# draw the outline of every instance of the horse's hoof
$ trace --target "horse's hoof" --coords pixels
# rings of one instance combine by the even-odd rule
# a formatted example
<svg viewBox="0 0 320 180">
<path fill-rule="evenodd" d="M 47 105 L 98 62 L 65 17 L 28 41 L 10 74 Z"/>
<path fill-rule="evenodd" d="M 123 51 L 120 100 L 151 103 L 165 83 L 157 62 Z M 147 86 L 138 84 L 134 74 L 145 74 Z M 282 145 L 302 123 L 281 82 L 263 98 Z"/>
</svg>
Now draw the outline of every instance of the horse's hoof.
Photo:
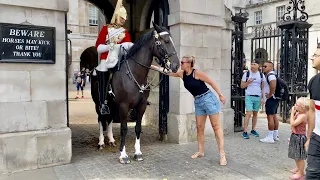
<svg viewBox="0 0 320 180">
<path fill-rule="evenodd" d="M 105 148 L 105 147 L 104 143 L 103 145 L 98 145 L 98 149 L 101 150 Z"/>
<path fill-rule="evenodd" d="M 116 146 L 115 142 L 108 142 L 108 145 L 115 147 Z"/>
<path fill-rule="evenodd" d="M 137 161 L 143 161 L 143 159 L 142 154 L 135 154 L 134 156 L 134 160 Z"/>
<path fill-rule="evenodd" d="M 120 157 L 119 160 L 121 164 L 130 164 L 131 162 L 128 157 L 123 157 L 125 158 Z"/>
</svg>

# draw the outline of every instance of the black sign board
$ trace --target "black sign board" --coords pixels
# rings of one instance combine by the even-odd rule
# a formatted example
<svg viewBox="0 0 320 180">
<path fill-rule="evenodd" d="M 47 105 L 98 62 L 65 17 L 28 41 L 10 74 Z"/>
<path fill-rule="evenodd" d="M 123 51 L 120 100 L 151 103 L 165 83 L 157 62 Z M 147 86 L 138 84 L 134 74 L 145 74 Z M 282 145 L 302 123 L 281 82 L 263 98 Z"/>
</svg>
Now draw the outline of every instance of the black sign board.
<svg viewBox="0 0 320 180">
<path fill-rule="evenodd" d="M 0 62 L 21 63 L 35 63 L 54 64 L 56 52 L 55 51 L 55 27 L 47 27 L 28 25 L 0 23 Z"/>
</svg>

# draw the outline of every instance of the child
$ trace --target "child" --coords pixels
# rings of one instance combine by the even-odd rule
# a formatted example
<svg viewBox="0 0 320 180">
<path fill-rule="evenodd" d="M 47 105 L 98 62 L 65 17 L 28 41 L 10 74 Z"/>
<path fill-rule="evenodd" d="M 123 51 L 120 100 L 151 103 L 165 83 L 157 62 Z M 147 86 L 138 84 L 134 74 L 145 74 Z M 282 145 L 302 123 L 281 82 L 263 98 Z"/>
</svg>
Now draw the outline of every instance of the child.
<svg viewBox="0 0 320 180">
<path fill-rule="evenodd" d="M 291 111 L 290 123 L 292 132 L 289 144 L 288 157 L 294 159 L 296 163 L 296 168 L 291 170 L 290 171 L 295 174 L 291 176 L 290 175 L 290 179 L 295 180 L 300 180 L 304 179 L 304 168 L 305 164 L 304 160 L 306 159 L 307 155 L 304 145 L 305 144 L 307 139 L 306 135 L 307 113 L 309 109 L 308 103 L 306 98 L 302 97 L 300 97 L 292 108 Z"/>
</svg>

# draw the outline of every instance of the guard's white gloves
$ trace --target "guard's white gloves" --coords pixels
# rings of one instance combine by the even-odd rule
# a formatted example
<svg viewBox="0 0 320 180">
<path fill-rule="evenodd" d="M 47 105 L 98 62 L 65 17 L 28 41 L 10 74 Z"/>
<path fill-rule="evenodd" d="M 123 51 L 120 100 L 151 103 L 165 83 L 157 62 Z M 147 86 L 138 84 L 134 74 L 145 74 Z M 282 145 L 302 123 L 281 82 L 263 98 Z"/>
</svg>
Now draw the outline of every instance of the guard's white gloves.
<svg viewBox="0 0 320 180">
<path fill-rule="evenodd" d="M 100 44 L 97 49 L 97 52 L 100 54 L 107 52 L 110 50 L 110 45 L 108 45 Z"/>
<path fill-rule="evenodd" d="M 134 45 L 132 42 L 125 42 L 121 44 L 121 46 L 128 50 Z"/>
</svg>

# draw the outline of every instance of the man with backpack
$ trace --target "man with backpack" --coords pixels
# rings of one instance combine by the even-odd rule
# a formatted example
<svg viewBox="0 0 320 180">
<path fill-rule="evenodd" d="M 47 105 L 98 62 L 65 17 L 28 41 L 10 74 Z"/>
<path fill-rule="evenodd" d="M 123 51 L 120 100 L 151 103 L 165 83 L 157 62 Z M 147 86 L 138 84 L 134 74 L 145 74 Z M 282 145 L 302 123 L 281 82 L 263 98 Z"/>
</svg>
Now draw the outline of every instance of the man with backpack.
<svg viewBox="0 0 320 180">
<path fill-rule="evenodd" d="M 252 61 L 251 66 L 251 70 L 248 71 L 244 73 L 242 79 L 241 84 L 241 88 L 246 89 L 245 92 L 245 100 L 246 114 L 244 124 L 244 131 L 242 134 L 243 138 L 248 139 L 249 139 L 249 136 L 247 131 L 250 117 L 253 115 L 252 120 L 252 129 L 250 133 L 258 138 L 259 136 L 258 132 L 255 129 L 257 123 L 257 119 L 259 108 L 260 110 L 261 102 L 263 105 L 264 101 L 264 85 L 265 77 L 263 73 L 259 71 L 260 61 L 256 59 Z"/>
<path fill-rule="evenodd" d="M 281 78 L 277 77 L 276 73 L 273 71 L 274 67 L 274 63 L 270 61 L 266 61 L 263 66 L 263 70 L 266 76 L 266 82 L 264 87 L 265 97 L 266 101 L 265 106 L 268 122 L 268 134 L 265 138 L 261 139 L 260 138 L 260 142 L 267 143 L 274 143 L 274 142 L 279 140 L 278 130 L 279 126 L 279 122 L 277 118 L 277 112 L 278 106 L 280 101 L 285 101 L 287 100 L 289 95 L 288 88 L 287 84 Z"/>
</svg>

